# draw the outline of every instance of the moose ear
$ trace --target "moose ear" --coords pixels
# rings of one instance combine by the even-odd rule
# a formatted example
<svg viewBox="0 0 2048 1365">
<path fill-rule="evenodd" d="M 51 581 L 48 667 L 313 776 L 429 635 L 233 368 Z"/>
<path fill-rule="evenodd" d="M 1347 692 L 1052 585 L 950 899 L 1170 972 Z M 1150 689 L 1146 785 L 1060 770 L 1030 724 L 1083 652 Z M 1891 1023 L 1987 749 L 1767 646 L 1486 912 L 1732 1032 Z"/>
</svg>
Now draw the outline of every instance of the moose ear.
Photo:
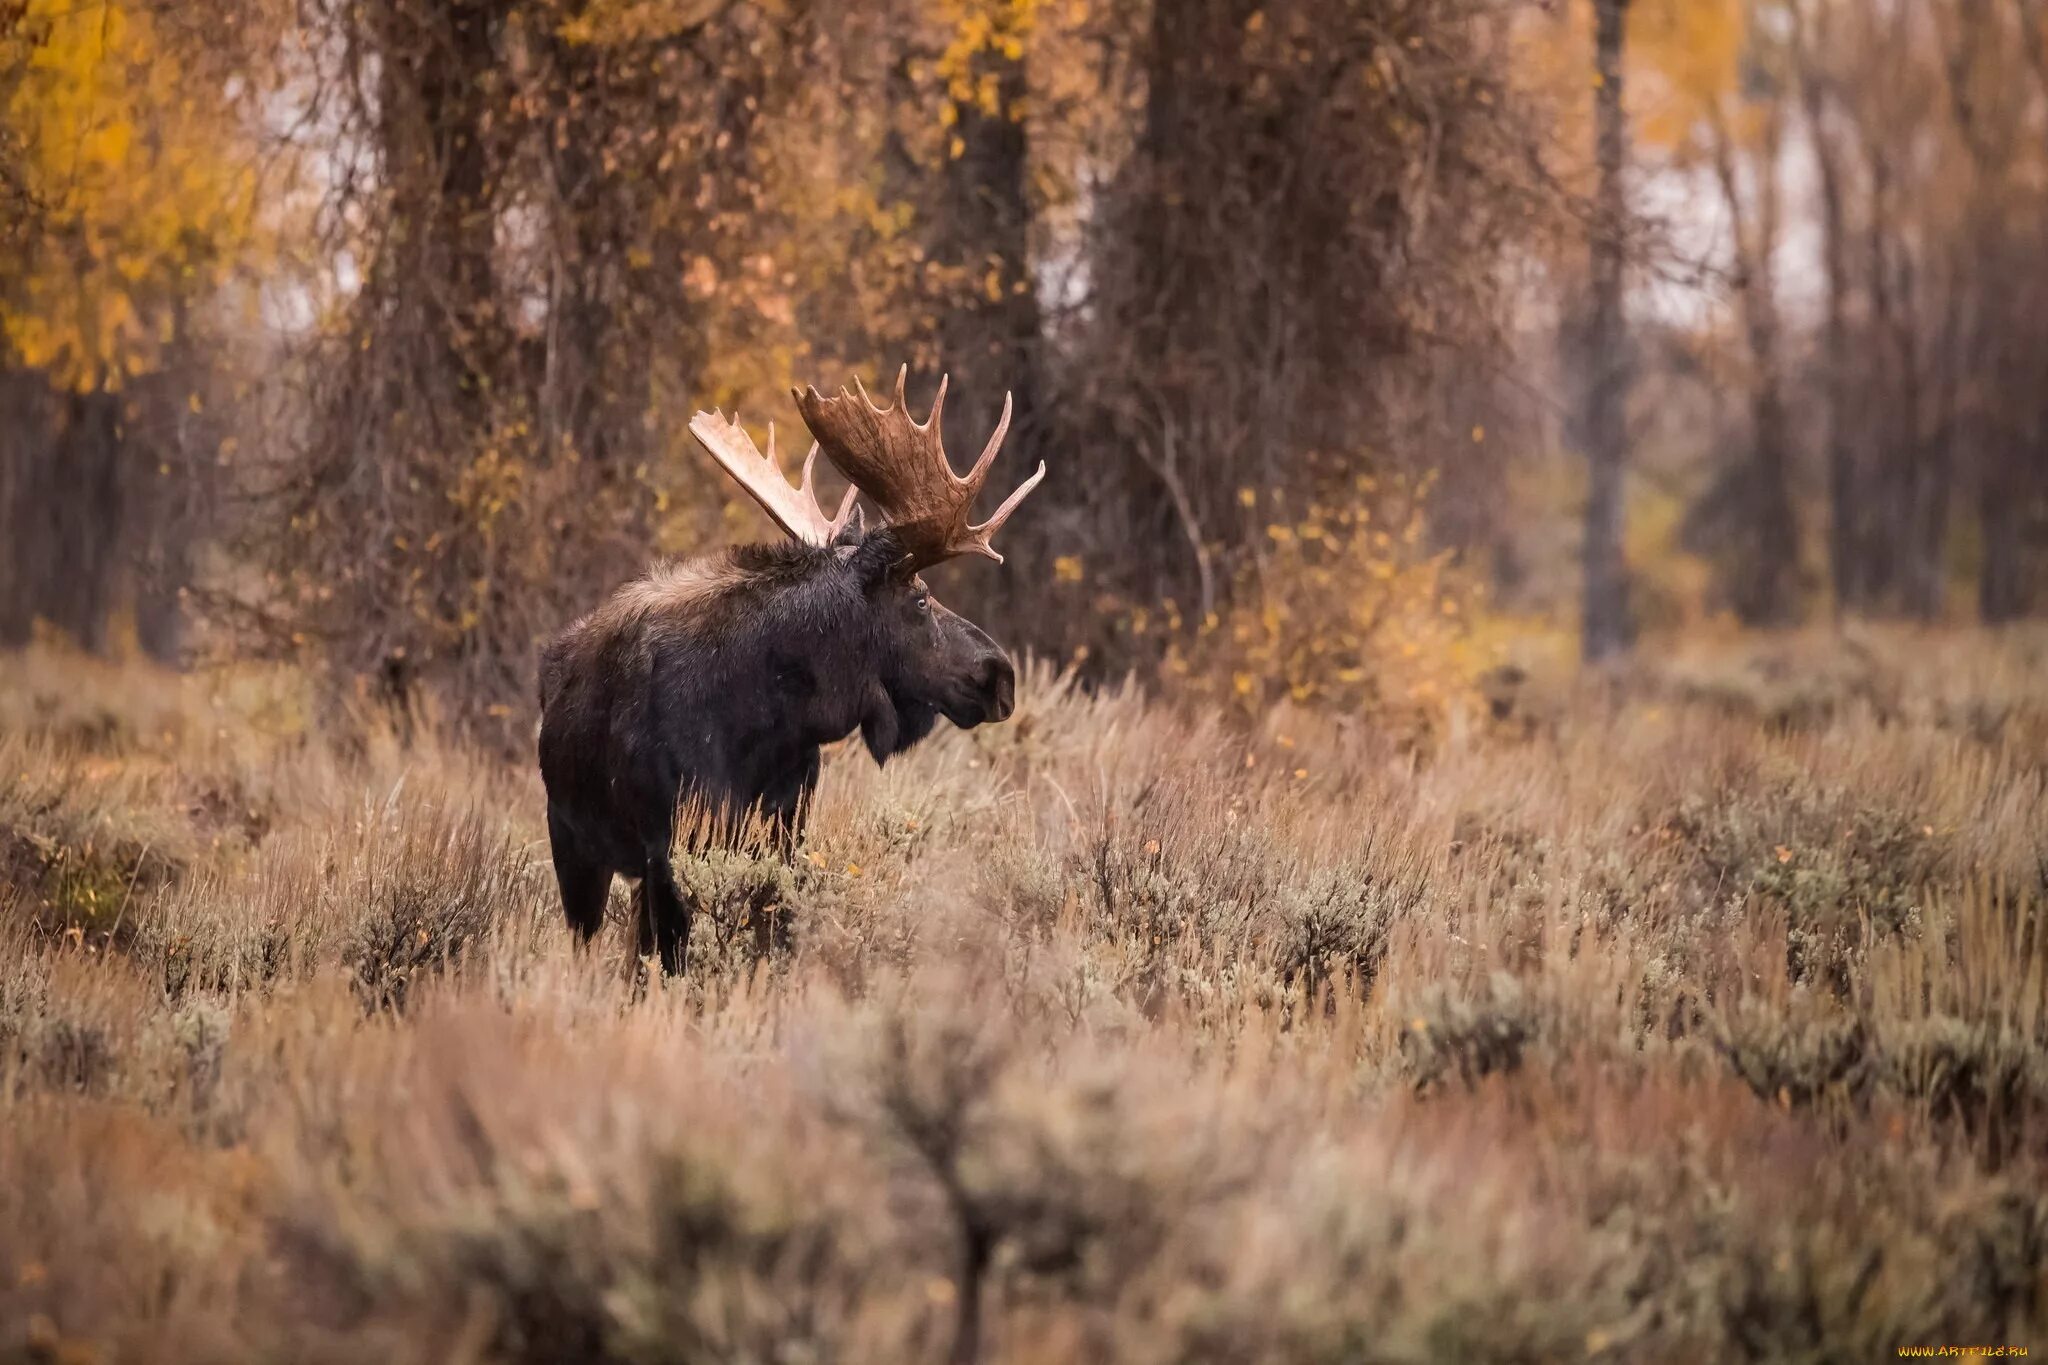
<svg viewBox="0 0 2048 1365">
<path fill-rule="evenodd" d="M 893 575 L 907 570 L 911 565 L 910 555 L 892 528 L 885 526 L 870 535 L 866 536 L 853 551 L 849 562 L 863 591 L 872 591 Z"/>
<path fill-rule="evenodd" d="M 857 504 L 852 508 L 846 523 L 831 542 L 831 549 L 853 549 L 862 543 L 865 533 L 865 523 L 864 510 Z"/>
</svg>

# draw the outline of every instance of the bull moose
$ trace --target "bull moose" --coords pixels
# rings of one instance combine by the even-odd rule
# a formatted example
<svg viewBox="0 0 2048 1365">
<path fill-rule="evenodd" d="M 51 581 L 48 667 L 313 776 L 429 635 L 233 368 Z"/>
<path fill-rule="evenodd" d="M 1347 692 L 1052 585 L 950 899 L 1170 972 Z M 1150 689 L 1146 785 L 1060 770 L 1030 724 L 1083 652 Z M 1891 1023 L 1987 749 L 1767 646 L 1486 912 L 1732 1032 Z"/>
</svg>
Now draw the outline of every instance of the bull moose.
<svg viewBox="0 0 2048 1365">
<path fill-rule="evenodd" d="M 1001 563 L 991 539 L 1046 472 L 1041 466 L 979 526 L 967 520 L 1009 428 L 1010 400 L 978 461 L 964 479 L 954 472 L 940 439 L 946 380 L 923 424 L 910 417 L 900 371 L 893 404 L 876 405 L 861 385 L 826 399 L 814 388 L 792 392 L 814 440 L 796 487 L 777 464 L 772 424 L 765 457 L 735 419 L 700 411 L 689 429 L 718 465 L 788 533 L 786 543 L 744 546 L 653 568 L 568 628 L 541 653 L 539 753 L 553 862 L 568 924 L 583 943 L 598 931 L 613 876 L 638 881 L 639 951 L 657 948 L 665 975 L 683 968 L 692 914 L 673 877 L 670 858 L 680 804 L 709 814 L 714 831 L 757 817 L 792 848 L 819 776 L 821 747 L 858 731 L 878 764 L 924 739 L 941 715 L 963 729 L 1007 719 L 1014 706 L 1015 672 L 1009 656 L 985 633 L 932 598 L 920 571 L 952 557 L 976 553 Z M 834 517 L 824 515 L 811 477 L 820 449 L 852 484 Z M 882 514 L 870 530 L 856 500 L 864 494 Z"/>
</svg>

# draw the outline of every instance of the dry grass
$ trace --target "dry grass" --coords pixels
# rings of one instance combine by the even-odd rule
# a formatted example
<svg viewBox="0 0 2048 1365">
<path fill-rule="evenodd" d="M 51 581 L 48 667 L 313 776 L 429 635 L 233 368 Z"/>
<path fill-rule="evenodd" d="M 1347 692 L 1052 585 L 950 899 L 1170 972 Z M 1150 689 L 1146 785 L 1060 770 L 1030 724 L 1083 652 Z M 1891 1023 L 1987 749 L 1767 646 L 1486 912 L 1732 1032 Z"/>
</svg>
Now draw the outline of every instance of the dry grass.
<svg viewBox="0 0 2048 1365">
<path fill-rule="evenodd" d="M 1874 1360 L 1904 1343 L 2048 1342 L 2048 819 L 2048 636 L 1877 635 L 1684 648 L 1600 689 L 1554 689 L 1420 757 L 1355 726 L 1277 715 L 1251 736 L 1120 693 L 1084 695 L 1040 670 L 1009 726 L 941 737 L 881 772 L 855 751 L 834 756 L 805 855 L 792 867 L 730 853 L 678 868 L 704 904 L 686 981 L 636 989 L 620 928 L 580 959 L 557 922 L 534 775 L 428 741 L 308 736 L 286 678 L 172 679 L 34 654 L 0 669 L 0 1360 L 1495 1360 Z"/>
</svg>

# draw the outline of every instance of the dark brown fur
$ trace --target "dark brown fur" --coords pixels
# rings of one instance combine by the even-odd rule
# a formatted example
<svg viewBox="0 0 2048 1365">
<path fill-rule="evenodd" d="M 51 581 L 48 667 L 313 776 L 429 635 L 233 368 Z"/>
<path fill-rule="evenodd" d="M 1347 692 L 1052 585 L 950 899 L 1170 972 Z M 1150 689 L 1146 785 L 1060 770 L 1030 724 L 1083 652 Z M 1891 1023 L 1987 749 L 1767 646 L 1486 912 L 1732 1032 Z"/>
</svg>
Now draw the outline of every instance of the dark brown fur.
<svg viewBox="0 0 2048 1365">
<path fill-rule="evenodd" d="M 696 803 L 723 825 L 757 814 L 792 845 L 818 777 L 820 747 L 859 730 L 878 763 L 922 740 L 942 715 L 963 727 L 1007 719 L 1014 702 L 1014 670 L 1005 653 L 977 627 L 940 606 L 907 566 L 901 546 L 886 527 L 868 536 L 852 529 L 830 547 L 752 546 L 652 570 L 567 629 L 541 653 L 539 760 L 547 792 L 551 848 L 567 918 L 586 942 L 598 929 L 613 875 L 640 881 L 642 948 L 658 947 L 665 972 L 679 971 L 686 952 L 691 912 L 674 881 L 669 859 L 679 803 Z"/>
</svg>

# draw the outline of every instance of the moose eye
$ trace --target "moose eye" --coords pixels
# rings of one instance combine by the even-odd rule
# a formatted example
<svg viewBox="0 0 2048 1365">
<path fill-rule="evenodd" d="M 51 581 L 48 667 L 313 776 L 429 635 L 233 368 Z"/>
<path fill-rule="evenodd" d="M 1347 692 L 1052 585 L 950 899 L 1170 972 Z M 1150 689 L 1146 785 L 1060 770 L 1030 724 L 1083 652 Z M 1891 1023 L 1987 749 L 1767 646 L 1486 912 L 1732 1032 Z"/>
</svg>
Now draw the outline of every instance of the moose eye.
<svg viewBox="0 0 2048 1365">
<path fill-rule="evenodd" d="M 920 612 L 928 612 L 930 607 L 930 599 L 928 594 L 919 594 L 914 600 L 914 608 Z"/>
</svg>

